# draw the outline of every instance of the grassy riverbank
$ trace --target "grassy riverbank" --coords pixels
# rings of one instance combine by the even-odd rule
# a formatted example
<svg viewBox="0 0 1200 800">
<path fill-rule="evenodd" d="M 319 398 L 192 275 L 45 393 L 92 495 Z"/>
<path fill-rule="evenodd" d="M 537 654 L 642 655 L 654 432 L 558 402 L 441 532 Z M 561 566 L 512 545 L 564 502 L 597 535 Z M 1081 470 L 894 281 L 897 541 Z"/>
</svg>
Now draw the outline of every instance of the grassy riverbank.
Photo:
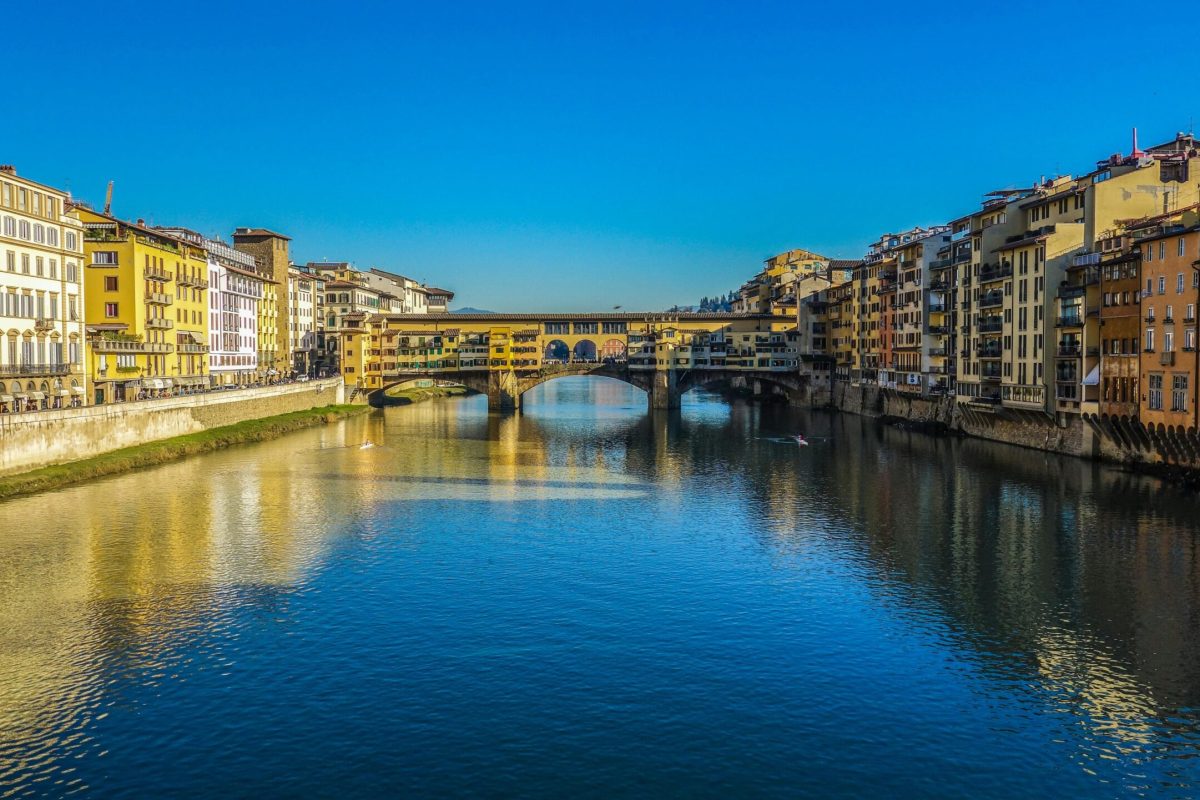
<svg viewBox="0 0 1200 800">
<path fill-rule="evenodd" d="M 8 476 L 0 477 L 0 500 L 20 495 L 52 489 L 97 478 L 164 463 L 188 456 L 209 452 L 236 444 L 270 440 L 299 429 L 332 422 L 371 411 L 369 407 L 354 405 L 332 405 L 237 423 L 209 430 L 121 449 L 95 457 Z"/>
<path fill-rule="evenodd" d="M 465 396 L 474 392 L 462 386 L 435 386 L 426 388 L 406 387 L 396 387 L 385 392 L 385 405 L 407 405 L 437 398 Z"/>
</svg>

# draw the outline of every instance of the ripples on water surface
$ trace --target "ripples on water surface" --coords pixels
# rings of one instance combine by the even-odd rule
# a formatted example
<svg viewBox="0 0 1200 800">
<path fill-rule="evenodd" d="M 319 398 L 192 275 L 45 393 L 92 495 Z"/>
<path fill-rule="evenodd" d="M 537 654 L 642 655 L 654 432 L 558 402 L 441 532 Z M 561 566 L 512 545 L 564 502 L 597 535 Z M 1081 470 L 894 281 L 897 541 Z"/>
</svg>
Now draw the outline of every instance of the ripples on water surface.
<svg viewBox="0 0 1200 800">
<path fill-rule="evenodd" d="M 398 408 L 332 426 L 5 504 L 0 549 L 0 796 L 374 796 L 464 794 L 584 795 L 1195 796 L 1200 773 L 1197 504 L 1172 488 L 1084 463 L 996 445 L 935 439 L 836 416 L 692 396 L 676 418 L 646 416 L 644 395 L 620 383 L 564 378 L 533 391 L 523 417 L 488 416 L 482 397 Z M 799 430 L 814 442 L 802 449 L 778 440 Z"/>
</svg>

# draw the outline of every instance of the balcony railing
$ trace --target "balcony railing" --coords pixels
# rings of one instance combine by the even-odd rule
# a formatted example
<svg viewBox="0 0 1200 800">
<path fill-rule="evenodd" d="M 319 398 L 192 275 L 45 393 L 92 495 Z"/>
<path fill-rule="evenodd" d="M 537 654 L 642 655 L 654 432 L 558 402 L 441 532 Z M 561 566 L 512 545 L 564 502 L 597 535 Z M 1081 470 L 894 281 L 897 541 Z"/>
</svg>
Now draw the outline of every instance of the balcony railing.
<svg viewBox="0 0 1200 800">
<path fill-rule="evenodd" d="M 166 318 L 147 318 L 145 324 L 148 329 L 159 329 L 164 330 L 173 328 L 174 324 L 174 321 Z"/>
<path fill-rule="evenodd" d="M 71 365 L 66 363 L 58 364 L 28 364 L 0 366 L 0 376 L 8 377 L 29 376 L 55 376 L 68 375 Z"/>
<path fill-rule="evenodd" d="M 95 353 L 149 353 L 154 354 L 171 352 L 170 345 L 163 343 L 149 343 L 133 340 L 108 339 L 98 338 L 89 341 L 89 345 Z"/>
<path fill-rule="evenodd" d="M 978 328 L 980 333 L 998 333 L 1002 331 L 1003 327 L 1003 322 L 1002 318 L 997 317 L 995 318 L 984 319 L 979 322 Z"/>
<path fill-rule="evenodd" d="M 1003 293 L 990 293 L 981 297 L 979 303 L 979 308 L 991 308 L 1003 305 L 1004 297 Z"/>
<path fill-rule="evenodd" d="M 149 304 L 162 305 L 170 305 L 173 301 L 170 295 L 163 293 L 155 292 L 151 292 L 146 294 L 145 302 Z"/>
<path fill-rule="evenodd" d="M 1081 348 L 1079 344 L 1066 343 L 1068 344 L 1060 344 L 1057 349 L 1057 355 L 1060 357 L 1076 357 L 1080 356 Z"/>
<path fill-rule="evenodd" d="M 980 270 L 979 277 L 981 282 L 985 282 L 996 281 L 1012 275 L 1012 269 L 1011 265 L 1005 264 L 1004 265 L 985 267 Z"/>
<path fill-rule="evenodd" d="M 986 381 L 999 381 L 1002 377 L 1001 372 L 998 368 L 994 370 L 981 370 L 980 377 Z"/>
<path fill-rule="evenodd" d="M 976 348 L 976 353 L 979 358 L 995 359 L 1003 357 L 1003 347 L 992 345 L 981 345 Z"/>
<path fill-rule="evenodd" d="M 1082 317 L 1077 314 L 1059 316 L 1056 320 L 1056 327 L 1082 327 Z"/>
<path fill-rule="evenodd" d="M 177 352 L 184 353 L 197 353 L 201 354 L 209 352 L 209 346 L 195 343 L 182 343 L 177 345 Z"/>
<path fill-rule="evenodd" d="M 949 335 L 951 332 L 951 326 L 943 325 L 932 325 L 928 327 L 928 333 L 935 335 Z"/>
<path fill-rule="evenodd" d="M 172 281 L 172 274 L 162 268 L 156 266 L 144 267 L 144 278 L 148 280 L 164 281 Z"/>
</svg>

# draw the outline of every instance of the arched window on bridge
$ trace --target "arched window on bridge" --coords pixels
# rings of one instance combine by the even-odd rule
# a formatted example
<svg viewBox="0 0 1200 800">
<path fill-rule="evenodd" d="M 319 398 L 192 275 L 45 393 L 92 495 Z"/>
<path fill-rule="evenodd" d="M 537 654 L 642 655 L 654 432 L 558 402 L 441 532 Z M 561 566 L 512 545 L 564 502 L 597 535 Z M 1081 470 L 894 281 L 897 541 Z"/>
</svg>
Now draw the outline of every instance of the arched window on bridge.
<svg viewBox="0 0 1200 800">
<path fill-rule="evenodd" d="M 570 360 L 571 351 L 568 345 L 562 340 L 555 339 L 548 343 L 545 349 L 544 360 L 549 363 L 565 363 Z"/>
<path fill-rule="evenodd" d="M 595 362 L 597 359 L 597 349 L 595 343 L 589 340 L 584 339 L 579 341 L 574 347 L 573 356 L 573 360 L 579 362 Z"/>
<path fill-rule="evenodd" d="M 609 339 L 604 344 L 601 350 L 601 357 L 604 362 L 622 362 L 626 360 L 627 353 L 626 346 L 620 339 Z"/>
</svg>

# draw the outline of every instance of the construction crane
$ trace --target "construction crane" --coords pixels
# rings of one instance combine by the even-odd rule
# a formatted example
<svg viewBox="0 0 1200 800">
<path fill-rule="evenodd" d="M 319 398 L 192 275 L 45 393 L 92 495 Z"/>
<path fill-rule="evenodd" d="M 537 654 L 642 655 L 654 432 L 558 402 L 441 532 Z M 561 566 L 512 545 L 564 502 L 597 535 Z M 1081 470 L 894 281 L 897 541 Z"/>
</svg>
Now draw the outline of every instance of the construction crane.
<svg viewBox="0 0 1200 800">
<path fill-rule="evenodd" d="M 110 180 L 108 183 L 104 207 L 104 214 L 108 216 L 111 212 L 111 208 L 113 188 L 113 181 Z"/>
</svg>

